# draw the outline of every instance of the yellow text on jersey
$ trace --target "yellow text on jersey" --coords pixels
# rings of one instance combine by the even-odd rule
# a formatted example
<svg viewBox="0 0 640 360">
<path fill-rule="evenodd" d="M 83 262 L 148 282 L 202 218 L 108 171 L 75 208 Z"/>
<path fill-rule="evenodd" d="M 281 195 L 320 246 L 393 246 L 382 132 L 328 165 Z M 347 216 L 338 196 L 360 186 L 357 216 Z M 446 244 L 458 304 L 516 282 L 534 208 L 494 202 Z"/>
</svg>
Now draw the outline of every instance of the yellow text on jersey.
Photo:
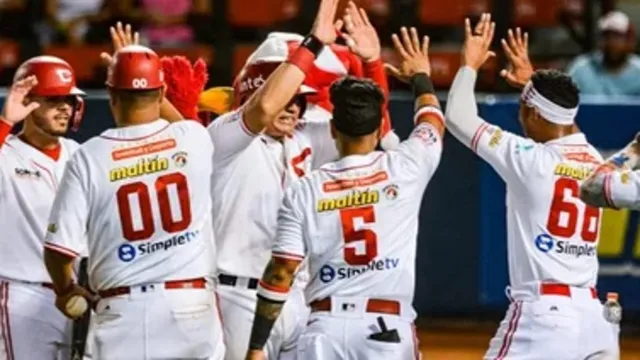
<svg viewBox="0 0 640 360">
<path fill-rule="evenodd" d="M 319 199 L 317 203 L 317 212 L 323 212 L 355 207 L 366 205 L 375 204 L 379 202 L 379 191 L 375 190 L 368 190 L 364 191 L 351 191 L 348 195 L 340 197 Z"/>
<path fill-rule="evenodd" d="M 169 158 L 162 158 L 156 157 L 154 158 L 141 159 L 136 163 L 132 165 L 112 169 L 109 173 L 109 178 L 111 182 L 119 181 L 125 179 L 139 177 L 145 175 L 161 172 L 169 169 Z"/>
<path fill-rule="evenodd" d="M 589 168 L 581 166 L 575 166 L 564 163 L 560 163 L 555 167 L 554 174 L 559 176 L 568 177 L 580 181 L 586 179 L 590 174 L 592 170 Z"/>
</svg>

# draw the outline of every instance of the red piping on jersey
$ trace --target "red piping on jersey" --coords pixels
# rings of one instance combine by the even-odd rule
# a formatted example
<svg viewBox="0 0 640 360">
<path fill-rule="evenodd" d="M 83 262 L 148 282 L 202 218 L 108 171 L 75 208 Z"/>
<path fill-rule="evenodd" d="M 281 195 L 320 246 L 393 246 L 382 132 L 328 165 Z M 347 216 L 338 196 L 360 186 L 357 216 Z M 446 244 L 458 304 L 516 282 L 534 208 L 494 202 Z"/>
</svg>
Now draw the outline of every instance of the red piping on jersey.
<svg viewBox="0 0 640 360">
<path fill-rule="evenodd" d="M 379 156 L 374 159 L 374 160 L 367 164 L 349 167 L 341 169 L 332 169 L 320 168 L 320 170 L 327 172 L 333 173 L 337 173 L 356 169 L 361 168 L 368 167 L 372 165 L 376 162 L 381 159 L 381 157 L 385 154 L 379 154 Z"/>
<path fill-rule="evenodd" d="M 143 136 L 135 138 L 116 138 L 103 135 L 100 135 L 100 137 L 108 140 L 119 141 L 137 141 L 145 139 L 151 137 L 160 133 L 166 129 L 171 125 L 167 123 L 167 125 L 160 129 L 148 135 Z"/>
<path fill-rule="evenodd" d="M 11 132 L 12 126 L 7 123 L 3 121 L 0 121 L 0 148 L 5 141 L 8 136 Z"/>
<path fill-rule="evenodd" d="M 288 287 L 281 287 L 268 284 L 262 280 L 259 281 L 259 286 L 269 291 L 281 294 L 286 294 L 290 291 Z"/>
<path fill-rule="evenodd" d="M 612 195 L 611 185 L 612 177 L 612 173 L 606 173 L 604 179 L 603 184 L 604 192 L 603 190 L 604 194 L 605 203 L 610 207 L 614 209 L 618 209 L 617 208 L 613 202 Z"/>
<path fill-rule="evenodd" d="M 507 331 L 503 339 L 503 342 L 497 357 L 496 360 L 503 360 L 508 353 L 510 346 L 512 342 L 514 333 L 517 329 L 519 320 L 521 315 L 522 305 L 522 301 L 514 302 L 514 311 L 511 318 Z"/>
<path fill-rule="evenodd" d="M 54 191 L 57 190 L 57 182 L 54 177 L 50 170 L 33 160 L 32 159 L 33 164 L 47 174 L 50 180 Z"/>
<path fill-rule="evenodd" d="M 304 258 L 304 256 L 298 255 L 296 254 L 283 252 L 273 251 L 272 254 L 273 257 L 281 258 L 291 260 L 302 261 Z"/>
<path fill-rule="evenodd" d="M 479 126 L 474 135 L 471 142 L 471 149 L 473 152 L 477 152 L 477 147 L 482 135 L 487 128 L 489 127 L 489 123 L 485 122 L 480 126 Z"/>
<path fill-rule="evenodd" d="M 78 253 L 65 247 L 55 244 L 49 242 L 45 242 L 44 244 L 44 248 L 55 252 L 70 258 L 75 258 L 80 254 Z"/>
<path fill-rule="evenodd" d="M 0 329 L 2 332 L 5 349 L 7 357 L 7 360 L 14 360 L 11 332 L 10 329 L 10 322 L 8 310 L 9 288 L 9 282 L 3 282 L 0 286 Z"/>
<path fill-rule="evenodd" d="M 20 140 L 32 147 L 36 149 L 55 161 L 59 159 L 61 151 L 61 146 L 59 142 L 55 147 L 48 149 L 39 148 L 34 144 L 29 141 L 28 140 L 24 134 L 21 134 L 18 136 Z"/>
</svg>

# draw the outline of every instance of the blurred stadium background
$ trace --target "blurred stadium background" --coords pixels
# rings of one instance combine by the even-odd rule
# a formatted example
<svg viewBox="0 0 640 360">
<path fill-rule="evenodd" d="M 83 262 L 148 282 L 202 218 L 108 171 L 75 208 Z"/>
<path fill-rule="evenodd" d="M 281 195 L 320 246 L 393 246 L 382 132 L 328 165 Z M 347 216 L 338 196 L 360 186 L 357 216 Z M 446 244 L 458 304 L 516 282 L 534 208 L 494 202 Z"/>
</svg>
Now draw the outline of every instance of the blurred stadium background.
<svg viewBox="0 0 640 360">
<path fill-rule="evenodd" d="M 164 55 L 184 55 L 193 60 L 201 56 L 209 65 L 210 85 L 229 85 L 249 54 L 271 30 L 306 33 L 310 27 L 318 2 L 312 0 L 0 0 L 0 85 L 8 87 L 19 62 L 40 53 L 58 56 L 73 64 L 82 88 L 90 89 L 82 131 L 70 135 L 81 142 L 112 125 L 103 87 L 105 73 L 99 62 L 99 53 L 110 49 L 108 27 L 118 21 L 129 23 L 142 32 L 142 41 Z M 497 23 L 495 49 L 499 51 L 499 40 L 510 27 L 519 26 L 530 33 L 530 54 L 535 66 L 575 70 L 576 59 L 588 60 L 592 75 L 580 89 L 594 96 L 585 96 L 577 121 L 592 143 L 606 155 L 625 145 L 640 127 L 640 82 L 640 62 L 633 53 L 637 51 L 635 32 L 640 21 L 640 0 L 357 0 L 359 4 L 367 9 L 380 34 L 385 49 L 383 55 L 386 61 L 394 62 L 394 54 L 390 47 L 390 35 L 401 26 L 416 26 L 432 39 L 432 77 L 443 98 L 459 65 L 459 50 L 463 37 L 461 25 L 465 16 L 476 17 L 482 12 L 491 12 Z M 504 185 L 494 172 L 454 139 L 448 137 L 440 168 L 428 189 L 421 212 L 415 305 L 420 315 L 419 323 L 424 354 L 437 359 L 480 359 L 508 303 L 503 291 L 507 283 Z M 622 338 L 623 359 L 640 359 L 640 226 L 638 212 L 607 211 L 604 217 L 599 255 L 602 265 L 599 286 L 601 297 L 608 291 L 619 291 L 624 311 Z M 500 55 L 483 69 L 478 85 L 481 116 L 517 133 L 517 95 L 497 76 L 504 63 L 504 57 Z M 410 132 L 412 107 L 410 95 L 402 85 L 392 81 L 391 118 L 398 133 L 404 137 Z M 598 62 L 597 52 L 608 38 L 610 49 L 622 58 L 616 71 L 609 71 Z M 600 20 L 615 10 L 625 13 L 631 21 L 626 25 L 624 16 L 613 16 L 605 26 Z"/>
</svg>

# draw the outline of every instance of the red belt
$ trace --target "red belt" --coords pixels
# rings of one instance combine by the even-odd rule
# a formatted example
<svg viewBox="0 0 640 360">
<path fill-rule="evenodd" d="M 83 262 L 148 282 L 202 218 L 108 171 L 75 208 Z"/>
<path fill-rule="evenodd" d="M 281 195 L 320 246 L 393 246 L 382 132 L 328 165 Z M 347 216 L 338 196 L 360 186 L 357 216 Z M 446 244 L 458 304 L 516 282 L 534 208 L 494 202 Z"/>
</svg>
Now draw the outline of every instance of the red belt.
<svg viewBox="0 0 640 360">
<path fill-rule="evenodd" d="M 400 304 L 398 301 L 378 299 L 370 299 L 367 301 L 366 312 L 371 313 L 376 313 L 396 315 L 400 315 Z M 316 312 L 331 311 L 332 305 L 331 298 L 325 298 L 320 300 L 314 301 L 310 304 L 312 312 Z"/>
<path fill-rule="evenodd" d="M 203 278 L 199 278 L 195 279 L 177 280 L 168 281 L 164 283 L 164 289 L 202 289 L 206 288 L 206 280 Z M 126 287 L 118 287 L 105 290 L 98 291 L 98 295 L 102 298 L 107 298 L 122 295 L 131 294 L 131 287 L 124 286 Z M 143 286 L 150 286 L 148 285 L 140 285 Z"/>
<path fill-rule="evenodd" d="M 540 295 L 557 295 L 562 296 L 571 297 L 571 286 L 563 284 L 548 283 L 544 283 L 540 285 Z M 589 289 L 593 298 L 596 299 L 598 298 L 597 290 L 593 287 Z"/>
</svg>

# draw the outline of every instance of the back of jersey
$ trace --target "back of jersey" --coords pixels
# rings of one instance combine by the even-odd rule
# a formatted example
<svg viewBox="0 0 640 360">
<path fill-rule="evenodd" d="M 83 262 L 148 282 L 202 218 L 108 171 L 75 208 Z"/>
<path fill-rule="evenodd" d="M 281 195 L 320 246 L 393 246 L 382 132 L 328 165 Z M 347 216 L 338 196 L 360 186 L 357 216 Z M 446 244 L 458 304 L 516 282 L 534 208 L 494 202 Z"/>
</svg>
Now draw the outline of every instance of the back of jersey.
<svg viewBox="0 0 640 360">
<path fill-rule="evenodd" d="M 149 124 L 109 130 L 83 145 L 72 162 L 73 171 L 77 171 L 86 197 L 88 215 L 86 219 L 90 280 L 95 290 L 173 280 L 205 277 L 210 271 L 213 240 L 211 218 L 210 181 L 212 166 L 213 146 L 205 128 L 193 121 L 186 121 L 170 124 L 162 119 Z"/>
<path fill-rule="evenodd" d="M 274 253 L 297 254 L 304 252 L 307 258 L 311 280 L 306 289 L 307 302 L 334 296 L 382 298 L 411 302 L 414 294 L 415 264 L 419 210 L 424 191 L 438 164 L 441 152 L 441 140 L 435 129 L 429 124 L 418 125 L 408 140 L 400 144 L 397 150 L 371 153 L 367 155 L 353 155 L 323 166 L 292 186 L 285 198 L 279 219 L 279 231 Z M 305 243 L 300 247 L 294 246 L 295 235 L 289 238 L 287 209 L 290 205 L 292 214 L 302 223 L 302 237 Z"/>
</svg>

